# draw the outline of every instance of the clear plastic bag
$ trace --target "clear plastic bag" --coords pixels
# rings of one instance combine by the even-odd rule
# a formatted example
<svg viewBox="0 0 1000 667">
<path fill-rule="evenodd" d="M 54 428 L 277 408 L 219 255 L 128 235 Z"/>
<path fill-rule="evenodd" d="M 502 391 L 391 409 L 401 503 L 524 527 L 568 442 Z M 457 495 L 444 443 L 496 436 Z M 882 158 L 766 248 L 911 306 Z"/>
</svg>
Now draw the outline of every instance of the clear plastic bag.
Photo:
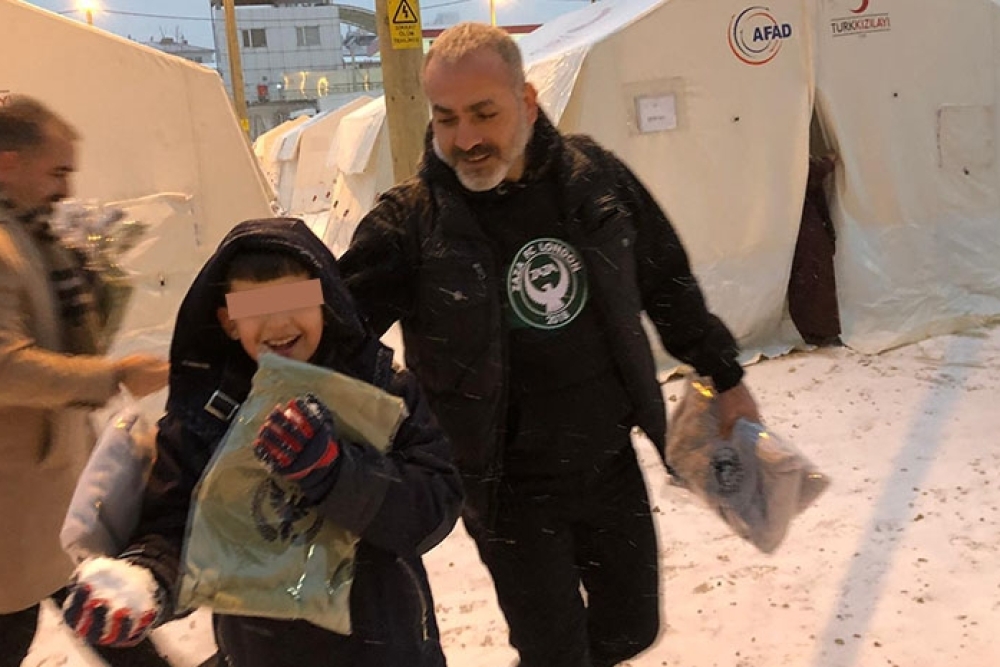
<svg viewBox="0 0 1000 667">
<path fill-rule="evenodd" d="M 758 424 L 741 419 L 737 421 L 729 439 L 720 438 L 715 393 L 708 381 L 696 378 L 689 381 L 680 403 L 672 415 L 667 446 L 667 459 L 679 483 L 693 492 L 720 515 L 733 531 L 765 553 L 773 553 L 786 537 L 791 520 L 817 499 L 829 485 L 829 478 L 821 472 L 794 446 Z"/>
<path fill-rule="evenodd" d="M 155 426 L 150 424 L 142 417 L 139 405 L 130 399 L 124 407 L 113 415 L 102 432 L 78 481 L 60 533 L 60 542 L 64 551 L 78 563 L 89 557 L 102 555 L 117 556 L 127 545 L 131 535 L 138 523 L 144 489 L 155 458 Z"/>
<path fill-rule="evenodd" d="M 122 208 L 86 200 L 65 199 L 56 206 L 50 221 L 53 231 L 67 246 L 80 254 L 84 261 L 84 266 L 92 280 L 101 324 L 98 348 L 101 353 L 108 350 L 120 329 L 134 289 L 133 278 L 122 266 L 122 260 L 147 234 L 149 226 L 145 223 L 130 218 Z"/>
<path fill-rule="evenodd" d="M 404 401 L 364 382 L 318 367 L 267 354 L 262 356 L 249 396 L 240 408 L 195 491 L 184 548 L 179 606 L 184 609 L 205 606 L 226 614 L 304 620 L 341 634 L 350 634 L 349 595 L 353 577 L 356 536 L 324 519 L 315 508 L 300 505 L 295 487 L 272 475 L 253 453 L 252 442 L 272 408 L 308 391 L 319 397 L 334 414 L 339 432 L 347 440 L 367 443 L 384 452 L 407 413 Z"/>
</svg>

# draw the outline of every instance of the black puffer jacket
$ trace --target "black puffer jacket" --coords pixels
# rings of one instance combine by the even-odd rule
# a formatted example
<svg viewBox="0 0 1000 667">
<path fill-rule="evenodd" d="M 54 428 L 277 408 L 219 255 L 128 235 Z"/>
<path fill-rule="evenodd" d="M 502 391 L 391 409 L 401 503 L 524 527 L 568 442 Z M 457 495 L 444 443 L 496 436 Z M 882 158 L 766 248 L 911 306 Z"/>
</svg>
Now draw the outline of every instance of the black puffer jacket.
<svg viewBox="0 0 1000 667">
<path fill-rule="evenodd" d="M 245 400 L 256 365 L 217 323 L 216 308 L 224 304 L 224 270 L 235 253 L 261 248 L 293 254 L 321 280 L 325 302 L 323 335 L 313 363 L 359 378 L 405 399 L 410 415 L 400 427 L 390 451 L 383 456 L 372 447 L 343 443 L 336 485 L 319 509 L 329 519 L 361 536 L 351 594 L 352 636 L 344 637 L 306 623 L 220 615 L 215 618 L 216 636 L 232 667 L 307 667 L 311 665 L 342 665 L 356 667 L 428 667 L 444 665 L 428 580 L 419 556 L 448 535 L 459 515 L 462 499 L 460 478 L 452 463 L 450 447 L 411 374 L 393 371 L 390 351 L 365 329 L 340 279 L 334 257 L 300 220 L 265 220 L 242 223 L 232 230 L 195 280 L 180 308 L 171 348 L 171 374 L 167 413 L 160 423 L 157 458 L 144 501 L 141 523 L 125 556 L 152 569 L 175 601 L 181 551 L 192 492 L 229 424 L 203 409 L 213 392 L 220 387 L 238 402 Z"/>
<path fill-rule="evenodd" d="M 344 280 L 373 329 L 380 334 L 398 319 L 402 324 L 407 364 L 419 378 L 440 421 L 451 438 L 466 487 L 466 520 L 488 520 L 496 486 L 502 472 L 502 439 L 507 397 L 506 334 L 501 309 L 501 265 L 477 220 L 475 199 L 460 185 L 452 169 L 427 148 L 419 175 L 386 192 L 358 227 L 351 246 L 339 262 Z M 583 253 L 595 305 L 634 408 L 634 420 L 663 451 L 666 433 L 666 414 L 648 340 L 639 315 L 645 310 L 669 353 L 712 378 L 721 392 L 739 383 L 743 372 L 737 360 L 737 345 L 725 325 L 708 310 L 677 235 L 652 196 L 620 160 L 585 136 L 562 136 L 541 112 L 528 148 L 524 182 L 550 188 L 559 204 L 567 241 Z"/>
</svg>

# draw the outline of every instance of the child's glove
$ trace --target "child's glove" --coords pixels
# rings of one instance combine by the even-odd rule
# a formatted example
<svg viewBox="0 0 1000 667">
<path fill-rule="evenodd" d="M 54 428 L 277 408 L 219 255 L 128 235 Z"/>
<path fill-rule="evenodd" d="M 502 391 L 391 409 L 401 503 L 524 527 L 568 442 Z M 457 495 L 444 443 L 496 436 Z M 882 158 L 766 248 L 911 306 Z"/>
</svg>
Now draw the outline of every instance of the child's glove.
<svg viewBox="0 0 1000 667">
<path fill-rule="evenodd" d="M 340 448 L 335 436 L 334 418 L 327 407 L 314 395 L 306 394 L 290 401 L 285 407 L 277 406 L 265 420 L 254 443 L 254 453 L 272 471 L 297 484 L 306 502 L 313 505 L 318 504 L 329 492 L 333 484 Z"/>
<path fill-rule="evenodd" d="M 123 647 L 136 645 L 148 636 L 162 612 L 165 593 L 147 568 L 122 560 L 103 556 L 86 560 L 77 567 L 68 586 L 68 594 L 61 611 L 67 624 L 78 636 L 91 644 Z"/>
</svg>

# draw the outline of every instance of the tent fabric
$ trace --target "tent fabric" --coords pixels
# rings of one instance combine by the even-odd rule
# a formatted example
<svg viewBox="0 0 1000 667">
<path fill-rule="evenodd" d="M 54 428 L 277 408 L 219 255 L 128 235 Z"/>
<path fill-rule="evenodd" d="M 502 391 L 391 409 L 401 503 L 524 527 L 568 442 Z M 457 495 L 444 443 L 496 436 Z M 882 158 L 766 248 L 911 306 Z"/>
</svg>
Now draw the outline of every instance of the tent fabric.
<svg viewBox="0 0 1000 667">
<path fill-rule="evenodd" d="M 386 113 L 385 96 L 372 100 L 343 119 L 341 132 L 337 136 L 332 148 L 335 163 L 339 170 L 347 174 L 359 174 L 364 172 L 369 165 L 378 140 L 382 133 L 382 129 L 385 122 Z"/>
<path fill-rule="evenodd" d="M 360 97 L 338 108 L 323 113 L 306 121 L 290 122 L 259 138 L 255 145 L 255 151 L 274 186 L 277 208 L 283 213 L 304 219 L 313 231 L 338 255 L 346 250 L 358 222 L 373 205 L 378 194 L 392 185 L 393 179 L 390 149 L 385 124 L 386 111 L 384 98 Z"/>
<path fill-rule="evenodd" d="M 73 176 L 78 198 L 117 204 L 150 227 L 144 240 L 123 262 L 135 278 L 136 289 L 112 353 L 143 349 L 166 353 L 175 312 L 194 275 L 232 225 L 241 220 L 272 214 L 265 180 L 235 116 L 220 77 L 214 71 L 21 2 L 0 0 L 0 104 L 7 95 L 24 94 L 38 98 L 65 117 L 79 132 L 79 172 Z"/>
<path fill-rule="evenodd" d="M 257 137 L 253 144 L 254 153 L 260 164 L 266 180 L 273 191 L 271 195 L 276 196 L 280 173 L 280 164 L 278 160 L 278 153 L 282 145 L 284 136 L 293 129 L 309 120 L 310 116 L 302 115 L 284 122 Z"/>
<path fill-rule="evenodd" d="M 869 3 L 841 0 L 821 3 L 817 20 L 817 109 L 839 160 L 831 195 L 831 211 L 838 232 L 836 268 L 845 344 L 864 352 L 876 352 L 931 336 L 974 326 L 1000 313 L 1000 176 L 998 172 L 997 113 L 1000 4 L 986 0 L 949 3 L 946 11 L 934 0 L 881 0 Z"/>
<path fill-rule="evenodd" d="M 558 124 L 574 89 L 578 74 L 591 47 L 605 36 L 619 32 L 663 4 L 663 0 L 635 0 L 631 2 L 609 3 L 560 16 L 531 33 L 519 43 L 526 66 L 527 77 L 539 91 L 539 102 L 554 122 Z"/>
<path fill-rule="evenodd" d="M 305 213 L 316 213 L 330 209 L 332 191 L 336 173 L 331 144 L 338 133 L 338 129 L 344 117 L 373 99 L 369 97 L 360 97 L 338 108 L 325 113 L 300 127 L 298 138 L 298 156 L 290 207 L 293 211 Z"/>
</svg>

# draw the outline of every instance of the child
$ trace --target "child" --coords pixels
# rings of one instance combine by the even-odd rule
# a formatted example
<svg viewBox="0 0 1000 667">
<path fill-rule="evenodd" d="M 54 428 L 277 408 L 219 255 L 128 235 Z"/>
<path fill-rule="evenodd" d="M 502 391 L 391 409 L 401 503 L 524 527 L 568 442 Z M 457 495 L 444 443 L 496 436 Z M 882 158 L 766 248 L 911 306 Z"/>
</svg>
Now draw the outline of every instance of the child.
<svg viewBox="0 0 1000 667">
<path fill-rule="evenodd" d="M 248 395 L 258 356 L 264 351 L 325 367 L 362 380 L 405 399 L 409 413 L 387 453 L 338 438 L 336 425 L 327 408 L 312 395 L 300 396 L 270 414 L 253 445 L 255 454 L 277 474 L 293 482 L 326 519 L 360 536 L 350 597 L 352 635 L 340 635 L 306 622 L 217 614 L 213 620 L 217 644 L 229 667 L 302 667 L 325 665 L 364 667 L 427 667 L 444 665 L 428 580 L 420 556 L 451 532 L 462 503 L 461 481 L 450 459 L 450 448 L 410 373 L 393 371 L 390 351 L 367 331 L 340 279 L 333 254 L 297 219 L 250 220 L 235 226 L 203 268 L 180 306 L 170 352 L 171 372 L 166 414 L 159 423 L 157 458 L 144 499 L 142 517 L 131 546 L 117 558 L 84 563 L 77 571 L 63 612 L 70 626 L 94 644 L 123 645 L 134 643 L 174 614 L 181 554 L 192 493 L 238 406 Z M 281 312 L 237 313 L 233 295 L 253 290 L 272 295 L 317 278 L 321 283 L 323 304 Z"/>
</svg>

